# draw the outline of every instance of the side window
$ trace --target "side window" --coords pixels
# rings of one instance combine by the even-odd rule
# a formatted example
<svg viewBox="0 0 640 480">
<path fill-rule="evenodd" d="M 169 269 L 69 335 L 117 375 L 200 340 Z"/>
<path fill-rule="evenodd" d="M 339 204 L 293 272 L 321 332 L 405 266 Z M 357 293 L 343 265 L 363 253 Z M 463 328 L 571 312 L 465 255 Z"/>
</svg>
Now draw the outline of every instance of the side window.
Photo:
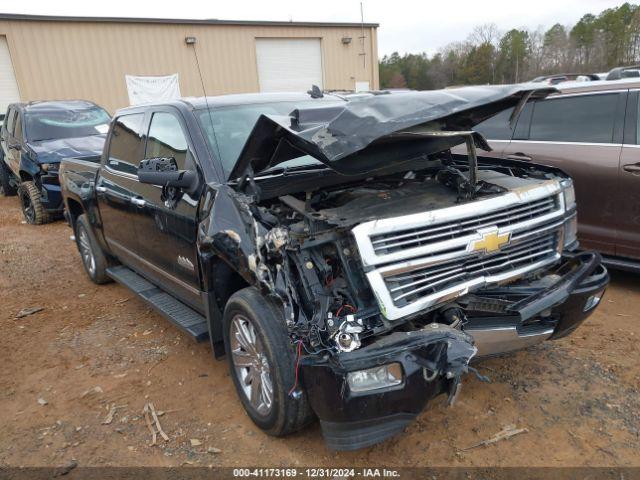
<svg viewBox="0 0 640 480">
<path fill-rule="evenodd" d="M 623 144 L 631 145 L 640 143 L 640 125 L 638 122 L 638 115 L 640 112 L 640 104 L 638 103 L 639 91 L 630 91 L 628 95 L 624 123 Z"/>
<path fill-rule="evenodd" d="M 181 125 L 177 117 L 170 113 L 162 112 L 158 112 L 153 114 L 150 124 L 145 153 L 145 158 L 163 157 L 175 159 L 179 169 L 183 169 L 187 168 L 187 164 L 192 162 L 190 158 L 188 160 L 188 144 Z"/>
<path fill-rule="evenodd" d="M 513 108 L 509 108 L 478 124 L 474 128 L 474 130 L 482 134 L 487 140 L 510 140 L 512 132 L 509 122 L 510 117 L 513 111 Z"/>
<path fill-rule="evenodd" d="M 605 143 L 612 143 L 618 98 L 618 93 L 608 94 L 584 95 L 571 97 L 550 99 L 537 102 L 532 116 L 529 139 L 544 141 Z"/>
<path fill-rule="evenodd" d="M 513 136 L 513 140 L 524 140 L 528 139 L 532 113 L 534 109 L 534 102 L 528 102 L 523 108 L 519 116 L 515 127 Z"/>
<path fill-rule="evenodd" d="M 15 139 L 19 141 L 22 141 L 22 126 L 21 117 L 19 112 L 16 112 L 14 120 L 14 132 L 13 134 Z"/>
<path fill-rule="evenodd" d="M 640 120 L 639 122 L 640 116 L 640 100 L 638 95 L 636 93 L 636 113 L 635 117 L 636 123 L 636 139 L 635 143 L 640 145 Z"/>
<path fill-rule="evenodd" d="M 142 126 L 144 114 L 137 114 L 123 115 L 117 118 L 114 125 L 109 147 L 107 165 L 110 169 L 130 174 L 137 175 L 138 166 L 141 160 L 142 132 Z"/>
<path fill-rule="evenodd" d="M 6 122 L 6 129 L 9 134 L 12 135 L 15 116 L 16 112 L 14 109 L 10 109 L 7 115 Z"/>
</svg>

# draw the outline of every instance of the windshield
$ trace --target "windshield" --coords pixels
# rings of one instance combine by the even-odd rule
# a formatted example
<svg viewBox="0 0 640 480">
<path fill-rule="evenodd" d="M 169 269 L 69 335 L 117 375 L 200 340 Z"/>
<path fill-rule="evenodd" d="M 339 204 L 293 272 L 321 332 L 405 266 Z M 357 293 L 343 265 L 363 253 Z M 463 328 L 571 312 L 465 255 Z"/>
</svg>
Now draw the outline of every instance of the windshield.
<svg viewBox="0 0 640 480">
<path fill-rule="evenodd" d="M 305 102 L 285 102 L 245 105 L 197 111 L 197 116 L 211 150 L 217 154 L 222 163 L 225 175 L 229 174 L 233 168 L 256 122 L 261 115 L 288 115 L 297 108 L 319 105 L 319 100 L 310 100 Z M 278 168 L 306 165 L 320 164 L 319 161 L 308 155 L 303 156 L 281 163 Z M 322 101 L 322 106 L 327 106 L 331 104 L 339 104 L 343 102 L 334 99 Z"/>
<path fill-rule="evenodd" d="M 26 125 L 26 136 L 29 141 L 38 141 L 67 138 L 80 137 L 103 134 L 107 133 L 110 116 L 105 110 L 97 106 L 87 108 L 71 110 L 55 110 L 32 112 L 27 112 L 25 117 Z"/>
</svg>

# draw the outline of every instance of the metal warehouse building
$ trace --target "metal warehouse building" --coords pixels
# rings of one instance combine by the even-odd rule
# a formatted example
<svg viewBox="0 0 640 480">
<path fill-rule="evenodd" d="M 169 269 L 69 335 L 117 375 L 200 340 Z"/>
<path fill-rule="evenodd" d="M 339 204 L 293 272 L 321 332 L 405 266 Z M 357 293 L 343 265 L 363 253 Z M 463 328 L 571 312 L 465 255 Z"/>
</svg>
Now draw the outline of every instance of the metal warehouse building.
<svg viewBox="0 0 640 480">
<path fill-rule="evenodd" d="M 94 101 L 111 111 L 130 104 L 124 75 L 155 76 L 178 74 L 181 96 L 202 96 L 204 87 L 208 95 L 265 91 L 305 91 L 315 84 L 326 90 L 379 89 L 377 54 L 376 24 L 159 19 L 60 17 L 0 14 L 0 109 L 4 112 L 7 104 L 17 100 L 65 99 L 80 98 Z M 198 61 L 202 75 L 202 83 L 198 69 Z"/>
</svg>

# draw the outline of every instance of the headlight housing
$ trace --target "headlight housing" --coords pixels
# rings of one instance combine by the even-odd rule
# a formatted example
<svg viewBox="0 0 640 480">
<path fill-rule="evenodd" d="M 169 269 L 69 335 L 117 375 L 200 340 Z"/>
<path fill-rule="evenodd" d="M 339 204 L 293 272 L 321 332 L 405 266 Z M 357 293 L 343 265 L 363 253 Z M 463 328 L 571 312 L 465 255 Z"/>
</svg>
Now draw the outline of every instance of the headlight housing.
<svg viewBox="0 0 640 480">
<path fill-rule="evenodd" d="M 573 181 L 570 179 L 564 179 L 561 183 L 563 193 L 565 208 L 568 211 L 574 209 L 576 206 L 575 189 L 574 191 Z"/>
<path fill-rule="evenodd" d="M 49 172 L 53 173 L 58 171 L 59 167 L 59 163 L 55 162 L 57 163 L 44 163 L 40 164 L 40 167 L 43 172 Z"/>
<path fill-rule="evenodd" d="M 565 220 L 564 227 L 564 247 L 567 247 L 577 242 L 577 233 L 578 227 L 576 211 L 576 203 L 575 192 L 572 179 L 564 179 L 561 183 L 564 203 L 566 212 L 569 212 L 570 217 Z"/>
<path fill-rule="evenodd" d="M 578 227 L 577 216 L 574 214 L 572 217 L 565 221 L 564 226 L 564 246 L 567 247 L 577 242 L 577 231 Z"/>
<path fill-rule="evenodd" d="M 351 391 L 357 393 L 390 387 L 402 384 L 403 380 L 403 371 L 400 363 L 393 363 L 368 369 L 355 371 L 347 373 L 347 381 Z"/>
</svg>

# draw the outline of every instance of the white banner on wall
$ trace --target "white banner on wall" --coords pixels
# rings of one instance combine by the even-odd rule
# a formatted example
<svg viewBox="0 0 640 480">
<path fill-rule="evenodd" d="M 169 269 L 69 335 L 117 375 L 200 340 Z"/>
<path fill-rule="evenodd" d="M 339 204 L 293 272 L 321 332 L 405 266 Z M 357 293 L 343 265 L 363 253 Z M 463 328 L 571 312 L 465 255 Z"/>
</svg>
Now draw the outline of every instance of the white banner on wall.
<svg viewBox="0 0 640 480">
<path fill-rule="evenodd" d="M 153 102 L 159 102 L 175 100 L 181 97 L 180 91 L 178 73 L 166 76 L 143 76 L 125 75 L 130 105 L 136 105 Z"/>
</svg>

